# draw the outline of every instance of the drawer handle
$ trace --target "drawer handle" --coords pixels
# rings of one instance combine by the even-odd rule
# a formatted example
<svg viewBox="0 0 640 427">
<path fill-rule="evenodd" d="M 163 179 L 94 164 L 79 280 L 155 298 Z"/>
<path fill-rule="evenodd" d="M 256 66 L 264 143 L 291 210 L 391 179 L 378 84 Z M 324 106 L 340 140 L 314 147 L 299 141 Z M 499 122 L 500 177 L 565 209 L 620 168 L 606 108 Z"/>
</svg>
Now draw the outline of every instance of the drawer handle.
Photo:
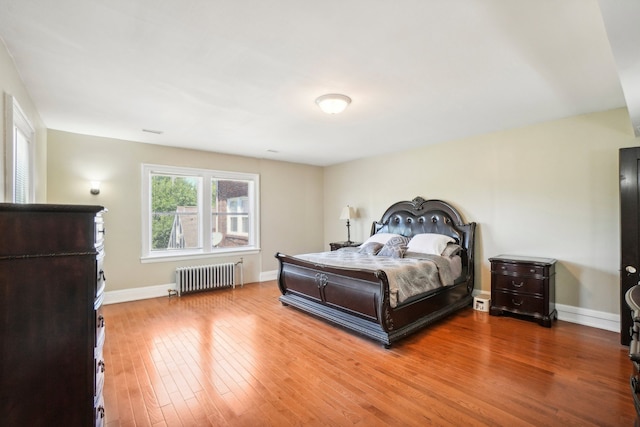
<svg viewBox="0 0 640 427">
<path fill-rule="evenodd" d="M 506 270 L 506 267 L 505 266 L 501 266 L 502 271 L 503 270 Z"/>
<path fill-rule="evenodd" d="M 98 320 L 98 327 L 104 327 L 105 323 L 105 320 L 103 315 L 99 315 Z"/>
<path fill-rule="evenodd" d="M 103 373 L 105 372 L 105 363 L 102 359 L 99 363 L 98 361 L 98 365 L 100 369 L 100 372 Z"/>
<path fill-rule="evenodd" d="M 512 299 L 512 302 L 514 306 L 520 306 L 524 303 L 523 302 L 521 299 L 518 303 L 515 299 Z"/>
<path fill-rule="evenodd" d="M 105 417 L 105 409 L 102 405 L 97 408 L 97 411 L 101 419 Z"/>
<path fill-rule="evenodd" d="M 324 288 L 327 285 L 328 279 L 327 275 L 323 273 L 316 273 L 315 277 L 318 289 Z"/>
<path fill-rule="evenodd" d="M 517 287 L 515 288 L 519 288 L 523 286 L 524 284 L 524 282 L 516 283 L 516 282 L 512 280 L 512 286 Z"/>
<path fill-rule="evenodd" d="M 104 270 L 100 270 L 99 273 L 98 277 L 100 281 L 101 280 L 106 281 L 106 277 L 104 273 Z"/>
</svg>

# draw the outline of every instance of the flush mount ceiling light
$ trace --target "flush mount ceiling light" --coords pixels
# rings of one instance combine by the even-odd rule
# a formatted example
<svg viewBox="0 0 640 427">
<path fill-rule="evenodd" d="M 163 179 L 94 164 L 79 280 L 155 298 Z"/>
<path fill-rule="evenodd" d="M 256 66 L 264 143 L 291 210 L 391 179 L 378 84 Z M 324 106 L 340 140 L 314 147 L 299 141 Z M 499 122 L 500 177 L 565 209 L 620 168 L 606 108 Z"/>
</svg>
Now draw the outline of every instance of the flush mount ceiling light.
<svg viewBox="0 0 640 427">
<path fill-rule="evenodd" d="M 351 100 L 348 96 L 340 94 L 326 94 L 317 98 L 315 101 L 322 111 L 328 114 L 336 114 L 340 113 L 345 110 L 348 105 L 350 104 Z"/>
</svg>

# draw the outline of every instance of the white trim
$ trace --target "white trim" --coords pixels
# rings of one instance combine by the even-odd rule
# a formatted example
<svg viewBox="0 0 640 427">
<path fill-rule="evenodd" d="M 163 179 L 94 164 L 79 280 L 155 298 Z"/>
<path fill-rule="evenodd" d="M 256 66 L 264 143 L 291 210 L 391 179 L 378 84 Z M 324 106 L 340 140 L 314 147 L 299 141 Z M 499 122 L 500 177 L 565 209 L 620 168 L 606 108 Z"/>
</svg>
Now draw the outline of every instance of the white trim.
<svg viewBox="0 0 640 427">
<path fill-rule="evenodd" d="M 153 298 L 162 297 L 168 297 L 169 293 L 169 290 L 176 291 L 176 283 L 171 283 L 169 284 L 135 288 L 105 292 L 105 296 L 104 303 L 105 305 Z"/>
<path fill-rule="evenodd" d="M 260 178 L 259 174 L 213 170 L 141 163 L 142 198 L 141 203 L 142 245 L 141 262 L 161 262 L 179 259 L 194 259 L 217 255 L 226 256 L 236 253 L 254 253 L 260 251 Z M 189 250 L 171 251 L 151 251 L 151 223 L 150 219 L 151 207 L 151 182 L 150 177 L 152 173 L 196 177 L 201 179 L 198 194 L 198 202 L 199 206 L 201 247 Z M 201 231 L 212 229 L 210 208 L 204 208 L 211 205 L 211 182 L 213 178 L 218 179 L 240 180 L 249 182 L 249 192 L 248 196 L 251 215 L 251 221 L 249 225 L 249 233 L 250 241 L 248 246 L 236 248 L 212 248 L 211 233 Z"/>
<path fill-rule="evenodd" d="M 154 257 L 141 257 L 139 261 L 143 264 L 148 263 L 154 263 L 174 261 L 194 260 L 197 259 L 226 257 L 237 255 L 254 255 L 260 253 L 260 248 L 242 249 L 231 248 L 228 251 L 219 253 L 211 252 L 213 253 L 189 254 L 184 254 L 172 256 Z"/>
<path fill-rule="evenodd" d="M 561 320 L 586 326 L 589 326 L 615 332 L 620 332 L 620 315 L 618 314 L 604 312 L 577 307 L 560 304 L 556 304 L 556 309 L 558 312 L 558 319 Z"/>
<path fill-rule="evenodd" d="M 278 270 L 273 270 L 271 271 L 261 272 L 259 277 L 259 281 L 262 282 L 268 281 L 277 280 Z"/>
</svg>

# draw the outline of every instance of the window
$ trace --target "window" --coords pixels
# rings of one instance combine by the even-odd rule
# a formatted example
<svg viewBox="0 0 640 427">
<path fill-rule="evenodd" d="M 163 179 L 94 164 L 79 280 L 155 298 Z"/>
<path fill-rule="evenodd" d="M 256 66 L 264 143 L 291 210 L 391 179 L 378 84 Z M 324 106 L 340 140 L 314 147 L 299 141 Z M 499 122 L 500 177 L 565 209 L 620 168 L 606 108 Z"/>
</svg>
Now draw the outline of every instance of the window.
<svg viewBox="0 0 640 427">
<path fill-rule="evenodd" d="M 34 138 L 35 132 L 33 127 L 12 95 L 5 94 L 5 110 L 7 114 L 6 145 L 6 167 L 5 198 L 8 202 L 21 203 L 32 203 L 35 198 L 35 190 L 33 182 L 34 155 Z"/>
<path fill-rule="evenodd" d="M 258 175 L 210 170 L 143 164 L 142 169 L 143 195 L 143 249 L 142 260 L 149 260 L 173 258 L 190 258 L 243 251 L 254 251 L 259 249 L 258 234 L 258 193 L 259 179 Z"/>
</svg>

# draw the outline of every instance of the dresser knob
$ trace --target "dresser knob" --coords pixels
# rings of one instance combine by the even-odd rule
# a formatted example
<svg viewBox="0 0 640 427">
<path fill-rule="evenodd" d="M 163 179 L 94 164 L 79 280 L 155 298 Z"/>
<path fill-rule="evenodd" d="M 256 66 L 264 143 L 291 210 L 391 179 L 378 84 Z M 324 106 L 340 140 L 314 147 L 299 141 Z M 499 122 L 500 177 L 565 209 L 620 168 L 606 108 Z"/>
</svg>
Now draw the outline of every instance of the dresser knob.
<svg viewBox="0 0 640 427">
<path fill-rule="evenodd" d="M 512 302 L 514 306 L 521 306 L 523 302 L 521 299 L 519 302 L 514 299 L 512 299 Z"/>
<path fill-rule="evenodd" d="M 523 286 L 524 284 L 524 282 L 516 283 L 516 282 L 512 280 L 512 286 L 519 288 Z"/>
<path fill-rule="evenodd" d="M 103 373 L 105 372 L 105 363 L 102 359 L 99 363 L 98 361 L 98 365 L 100 369 L 100 372 Z"/>
</svg>

